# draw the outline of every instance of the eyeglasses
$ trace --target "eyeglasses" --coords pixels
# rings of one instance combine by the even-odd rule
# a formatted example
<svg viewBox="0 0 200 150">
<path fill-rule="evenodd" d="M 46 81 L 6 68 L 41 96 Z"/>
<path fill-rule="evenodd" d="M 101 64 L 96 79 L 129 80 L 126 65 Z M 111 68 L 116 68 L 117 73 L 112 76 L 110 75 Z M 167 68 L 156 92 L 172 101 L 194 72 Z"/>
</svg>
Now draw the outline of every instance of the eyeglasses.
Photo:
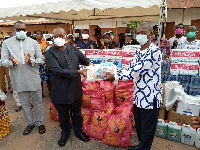
<svg viewBox="0 0 200 150">
<path fill-rule="evenodd" d="M 19 28 L 15 28 L 17 29 L 13 29 L 18 32 L 21 31 L 26 31 L 26 29 L 24 28 L 19 29 L 21 28 Z"/>
<path fill-rule="evenodd" d="M 65 38 L 65 35 L 56 35 L 58 36 L 53 36 L 54 39 L 59 38 L 57 37 L 61 38 Z"/>
</svg>

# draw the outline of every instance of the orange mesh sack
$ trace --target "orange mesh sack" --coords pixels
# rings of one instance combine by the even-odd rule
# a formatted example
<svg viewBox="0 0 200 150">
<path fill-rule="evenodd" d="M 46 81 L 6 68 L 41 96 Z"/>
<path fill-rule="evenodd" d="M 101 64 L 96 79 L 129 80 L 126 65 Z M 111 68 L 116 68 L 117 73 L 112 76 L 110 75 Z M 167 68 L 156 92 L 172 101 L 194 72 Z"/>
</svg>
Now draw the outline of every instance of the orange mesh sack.
<svg viewBox="0 0 200 150">
<path fill-rule="evenodd" d="M 94 113 L 91 119 L 91 123 L 89 127 L 88 128 L 87 134 L 90 138 L 99 139 L 97 140 L 102 140 L 104 136 L 107 125 L 108 120 L 107 118 L 107 114 L 106 114 L 103 112 L 97 111 L 99 112 L 94 112 Z"/>
<path fill-rule="evenodd" d="M 9 134 L 11 130 L 10 119 L 8 115 L 8 111 L 6 107 L 5 106 L 5 102 L 4 100 L 0 100 L 0 140 L 4 137 Z M 1 90 L 0 92 L 1 94 Z"/>
<path fill-rule="evenodd" d="M 53 104 L 53 103 L 50 102 L 49 107 L 49 114 L 50 118 L 56 121 L 59 121 L 58 113 L 56 109 Z"/>
<path fill-rule="evenodd" d="M 101 90 L 104 92 L 105 96 L 105 100 L 106 104 L 108 102 L 113 102 L 114 100 L 115 85 L 113 85 L 113 83 L 109 81 L 99 81 Z"/>
<path fill-rule="evenodd" d="M 127 119 L 129 130 L 130 131 L 130 135 L 133 135 L 134 134 L 131 121 L 131 117 L 133 116 L 133 105 L 129 105 L 126 103 L 123 104 L 115 108 L 115 115 L 118 115 Z"/>
<path fill-rule="evenodd" d="M 82 128 L 83 128 L 83 132 L 86 133 L 89 125 L 90 123 L 91 118 L 91 114 L 90 110 L 82 107 L 81 110 L 81 115 L 83 119 L 83 123 Z"/>
<path fill-rule="evenodd" d="M 131 108 L 133 108 L 133 104 L 130 105 L 126 103 L 123 104 L 115 108 L 115 114 L 118 115 L 128 118 L 132 117 L 133 113 L 133 109 Z"/>
<path fill-rule="evenodd" d="M 133 90 L 131 89 L 116 89 L 115 92 L 115 98 L 117 106 L 119 106 L 123 104 L 124 103 L 128 103 L 130 105 L 134 104 L 133 103 Z"/>
<path fill-rule="evenodd" d="M 108 122 L 108 126 L 105 133 L 104 137 L 102 141 L 104 143 L 110 145 L 123 147 L 127 147 L 131 145 L 130 140 L 130 135 L 128 125 L 129 125 L 128 120 L 121 116 L 117 115 L 112 115 L 109 120 Z"/>
<path fill-rule="evenodd" d="M 84 80 L 87 78 L 84 77 L 82 82 L 83 84 L 82 83 L 83 88 L 85 88 L 87 90 L 93 90 L 94 89 L 99 90 L 100 88 L 100 86 L 98 82 L 88 82 Z"/>
<path fill-rule="evenodd" d="M 133 89 L 133 84 L 134 86 L 133 81 L 134 80 L 129 80 L 125 81 L 119 80 L 118 82 L 118 86 L 116 86 L 116 89 Z"/>
<path fill-rule="evenodd" d="M 107 102 L 109 103 L 106 103 L 104 112 L 110 116 L 114 113 L 115 109 L 115 105 L 113 103 Z"/>
<path fill-rule="evenodd" d="M 104 111 L 105 105 L 105 98 L 103 92 L 100 90 L 88 90 L 84 88 L 83 91 L 82 102 L 82 106 L 87 108 L 91 108 L 95 110 L 97 110 Z"/>
</svg>

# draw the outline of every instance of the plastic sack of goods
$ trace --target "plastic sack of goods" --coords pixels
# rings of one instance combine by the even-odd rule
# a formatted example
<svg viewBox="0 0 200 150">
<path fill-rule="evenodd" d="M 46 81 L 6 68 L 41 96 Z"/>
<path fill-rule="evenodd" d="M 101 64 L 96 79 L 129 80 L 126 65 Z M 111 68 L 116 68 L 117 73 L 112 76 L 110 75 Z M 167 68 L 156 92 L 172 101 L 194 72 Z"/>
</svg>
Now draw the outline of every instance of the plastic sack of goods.
<svg viewBox="0 0 200 150">
<path fill-rule="evenodd" d="M 10 133 L 10 119 L 8 115 L 8 111 L 5 106 L 5 101 L 4 101 L 6 98 L 6 94 L 5 96 L 4 92 L 1 91 L 1 88 L 0 91 L 0 139 L 2 139 L 2 138 Z"/>
<path fill-rule="evenodd" d="M 87 69 L 88 69 L 87 74 L 87 80 L 85 81 L 92 82 L 102 80 L 106 78 L 106 72 L 115 74 L 117 70 L 117 66 L 115 65 L 111 62 L 107 62 L 103 63 L 97 64 L 94 66 L 88 66 Z"/>
</svg>

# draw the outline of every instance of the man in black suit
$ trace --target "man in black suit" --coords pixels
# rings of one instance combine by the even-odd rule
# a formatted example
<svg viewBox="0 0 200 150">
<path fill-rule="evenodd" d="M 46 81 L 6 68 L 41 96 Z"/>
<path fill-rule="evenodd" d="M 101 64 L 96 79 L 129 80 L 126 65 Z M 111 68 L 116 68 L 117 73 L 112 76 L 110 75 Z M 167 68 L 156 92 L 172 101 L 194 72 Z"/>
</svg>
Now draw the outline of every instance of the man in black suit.
<svg viewBox="0 0 200 150">
<path fill-rule="evenodd" d="M 73 124 L 73 128 L 75 132 L 76 137 L 80 139 L 85 142 L 90 141 L 87 135 L 83 133 L 82 128 L 81 107 L 82 101 L 82 97 L 83 91 L 82 93 L 81 75 L 86 76 L 87 69 L 80 70 L 79 63 L 87 66 L 92 64 L 89 59 L 84 56 L 77 48 L 72 45 L 65 45 L 66 39 L 66 34 L 63 28 L 58 27 L 53 30 L 53 36 L 54 46 L 47 50 L 45 54 L 45 61 L 50 71 L 51 87 L 51 96 L 52 102 L 57 110 L 62 131 L 60 140 L 58 142 L 59 146 L 64 146 L 66 143 L 69 137 L 72 126 Z M 71 125 L 70 120 L 71 116 L 72 125 Z M 69 113 L 70 110 L 70 115 Z"/>
</svg>

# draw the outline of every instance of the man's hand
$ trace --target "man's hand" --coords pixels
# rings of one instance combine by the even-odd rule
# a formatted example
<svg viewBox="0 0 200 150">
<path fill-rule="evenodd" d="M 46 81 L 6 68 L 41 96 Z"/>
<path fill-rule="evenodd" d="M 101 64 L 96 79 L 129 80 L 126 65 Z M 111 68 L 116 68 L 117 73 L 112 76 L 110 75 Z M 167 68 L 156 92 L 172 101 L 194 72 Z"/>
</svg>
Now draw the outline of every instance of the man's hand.
<svg viewBox="0 0 200 150">
<path fill-rule="evenodd" d="M 90 61 L 89 66 L 93 65 L 91 66 L 96 66 L 91 62 Z"/>
<path fill-rule="evenodd" d="M 106 73 L 107 77 L 107 78 L 103 80 L 105 81 L 109 81 L 113 82 L 115 79 L 114 74 L 110 73 Z"/>
<path fill-rule="evenodd" d="M 81 69 L 83 70 L 78 70 L 78 72 L 79 74 L 85 76 L 83 77 L 87 77 L 87 70 L 89 69 Z"/>
<path fill-rule="evenodd" d="M 24 53 L 25 58 L 25 62 L 29 64 L 31 64 L 30 56 L 31 57 L 30 53 L 27 54 L 27 55 Z"/>
<path fill-rule="evenodd" d="M 177 47 L 178 43 L 176 39 L 173 43 L 172 49 Z"/>
<path fill-rule="evenodd" d="M 192 118 L 193 123 L 195 128 L 200 128 L 200 117 L 196 116 Z M 199 111 L 200 111 L 200 110 L 199 109 Z"/>
<path fill-rule="evenodd" d="M 17 59 L 12 56 L 11 60 L 13 64 L 13 66 L 15 66 L 19 65 L 19 63 Z"/>
<path fill-rule="evenodd" d="M 103 47 L 104 45 L 104 39 L 101 39 L 100 41 L 102 45 Z"/>
<path fill-rule="evenodd" d="M 93 49 L 94 49 L 94 47 L 91 43 L 90 45 L 90 48 Z"/>
</svg>

